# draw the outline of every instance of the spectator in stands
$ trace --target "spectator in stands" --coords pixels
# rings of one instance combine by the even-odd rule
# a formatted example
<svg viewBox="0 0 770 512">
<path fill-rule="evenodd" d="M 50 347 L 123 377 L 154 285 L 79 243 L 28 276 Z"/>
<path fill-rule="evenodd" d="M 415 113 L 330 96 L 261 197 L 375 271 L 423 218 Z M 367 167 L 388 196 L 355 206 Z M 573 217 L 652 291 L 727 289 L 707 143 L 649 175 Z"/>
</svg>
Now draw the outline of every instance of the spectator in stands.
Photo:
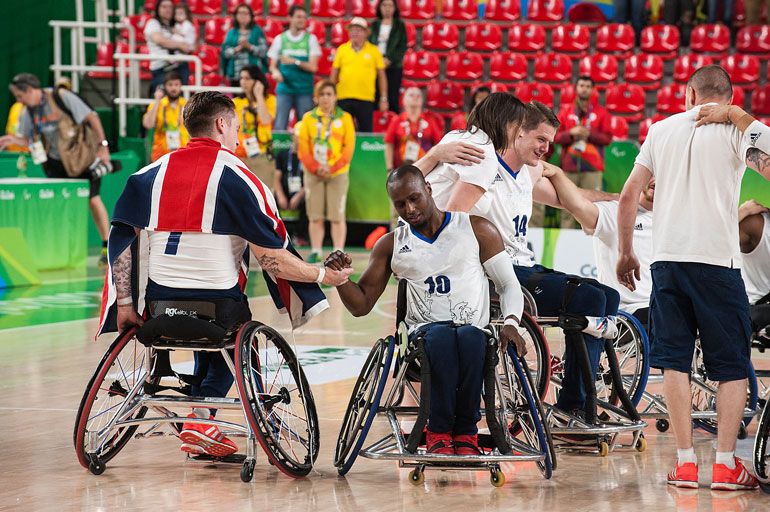
<svg viewBox="0 0 770 512">
<path fill-rule="evenodd" d="M 190 9 L 187 3 L 180 3 L 175 6 L 174 11 L 174 18 L 175 22 L 173 30 L 174 34 L 172 39 L 179 41 L 185 41 L 194 51 L 197 47 L 199 35 L 196 27 L 192 22 L 192 17 Z"/>
<path fill-rule="evenodd" d="M 761 14 L 762 0 L 745 0 L 746 25 L 756 25 L 762 23 Z M 765 0 L 765 2 L 768 13 L 770 13 L 770 0 Z"/>
<path fill-rule="evenodd" d="M 276 110 L 276 97 L 268 92 L 268 84 L 266 76 L 258 66 L 251 64 L 247 64 L 240 70 L 240 85 L 244 92 L 242 96 L 234 98 L 235 109 L 240 121 L 239 144 L 236 150 L 236 155 L 244 161 L 252 172 L 258 176 L 268 187 L 272 186 L 275 171 L 272 152 L 272 125 Z"/>
<path fill-rule="evenodd" d="M 89 207 L 102 242 L 102 251 L 99 263 L 104 266 L 107 261 L 107 238 L 109 230 L 109 217 L 99 194 L 101 177 L 91 173 L 88 167 L 84 168 L 81 173 L 73 175 L 64 167 L 59 146 L 59 126 L 64 116 L 69 115 L 76 124 L 87 123 L 95 136 L 97 148 L 90 148 L 102 162 L 110 162 L 110 155 L 104 130 L 97 114 L 76 94 L 63 88 L 43 89 L 38 78 L 28 72 L 14 76 L 10 84 L 10 90 L 17 102 L 23 104 L 24 108 L 20 114 L 17 135 L 7 135 L 0 137 L 0 151 L 10 144 L 29 147 L 35 164 L 41 164 L 45 173 L 49 178 L 68 179 L 88 179 L 90 183 L 90 196 Z M 66 115 L 64 109 L 70 111 Z"/>
<path fill-rule="evenodd" d="M 439 142 L 443 136 L 443 130 L 439 130 L 435 124 L 423 111 L 423 93 L 418 87 L 411 87 L 404 91 L 403 101 L 404 105 L 404 112 L 391 120 L 384 136 L 386 168 L 390 170 L 413 163 L 424 156 L 426 152 Z"/>
<path fill-rule="evenodd" d="M 558 116 L 560 126 L 555 137 L 555 143 L 562 146 L 560 165 L 570 179 L 579 187 L 585 189 L 601 190 L 604 167 L 603 149 L 613 140 L 610 129 L 610 115 L 603 107 L 590 101 L 594 86 L 593 80 L 587 76 L 580 76 L 576 82 L 576 94 L 575 103 L 562 106 Z M 561 228 L 578 228 L 574 217 L 563 211 Z"/>
<path fill-rule="evenodd" d="M 491 93 L 491 89 L 486 86 L 480 86 L 473 91 L 465 112 L 459 112 L 452 116 L 450 126 L 450 130 L 465 130 L 467 126 L 467 117 L 471 110 Z"/>
<path fill-rule="evenodd" d="M 614 17 L 613 21 L 616 23 L 629 23 L 632 25 L 636 35 L 636 44 L 638 47 L 640 40 L 641 32 L 645 24 L 645 16 L 646 0 L 613 0 L 614 12 Z"/>
<path fill-rule="evenodd" d="M 257 65 L 263 73 L 267 70 L 266 56 L 267 52 L 267 43 L 263 30 L 254 22 L 254 13 L 249 5 L 242 3 L 235 8 L 233 16 L 233 27 L 228 32 L 223 43 L 221 54 L 225 75 L 232 85 L 236 86 L 240 83 L 241 71 L 246 65 Z"/>
<path fill-rule="evenodd" d="M 285 223 L 295 245 L 305 245 L 307 234 L 307 215 L 305 209 L 305 190 L 303 186 L 303 171 L 297 150 L 298 144 L 298 137 L 302 126 L 299 122 L 294 125 L 292 133 L 292 143 L 290 147 L 277 153 L 275 159 L 275 171 L 273 184 L 275 197 L 278 207 L 282 210 L 281 216 Z"/>
<path fill-rule="evenodd" d="M 331 226 L 331 238 L 335 250 L 344 250 L 346 235 L 345 211 L 348 187 L 348 172 L 355 148 L 355 129 L 352 116 L 337 105 L 336 87 L 333 82 L 325 79 L 316 84 L 314 94 L 317 107 L 304 115 L 301 124 L 298 140 L 298 154 L 304 168 L 303 172 L 307 215 L 309 220 L 309 233 L 312 253 L 307 261 L 315 263 L 320 260 L 325 233 L 324 221 L 329 219 Z"/>
<path fill-rule="evenodd" d="M 154 93 L 155 100 L 147 109 L 142 119 L 142 125 L 146 130 L 154 129 L 153 143 L 152 147 L 151 160 L 155 161 L 165 154 L 185 146 L 189 140 L 189 136 L 182 122 L 183 108 L 187 100 L 181 96 L 182 81 L 178 73 L 172 71 L 166 75 L 162 86 L 157 88 Z"/>
<path fill-rule="evenodd" d="M 317 71 L 318 61 L 321 54 L 321 48 L 316 36 L 306 31 L 307 21 L 307 13 L 303 5 L 293 4 L 289 10 L 290 21 L 288 30 L 275 38 L 267 54 L 270 60 L 270 73 L 278 85 L 276 89 L 277 106 L 274 130 L 286 130 L 291 109 L 295 109 L 295 119 L 300 120 L 304 114 L 313 108 L 313 74 Z"/>
<path fill-rule="evenodd" d="M 680 32 L 681 40 L 683 46 L 689 46 L 690 35 L 694 23 L 695 13 L 695 6 L 692 0 L 666 0 L 663 5 L 663 19 L 666 24 L 678 26 Z"/>
<path fill-rule="evenodd" d="M 734 0 L 711 0 L 707 0 L 707 22 L 711 24 L 717 23 L 719 21 L 718 16 L 718 10 L 720 2 L 722 6 L 722 15 L 721 19 L 722 23 L 729 27 L 732 27 L 732 22 L 733 6 Z M 748 0 L 747 3 L 752 1 L 753 0 Z"/>
<path fill-rule="evenodd" d="M 150 68 L 152 75 L 150 90 L 152 96 L 157 87 L 161 85 L 166 74 L 171 71 L 176 71 L 182 79 L 182 84 L 187 84 L 189 79 L 189 66 L 187 62 L 174 62 L 166 60 L 162 57 L 181 54 L 191 54 L 195 49 L 195 45 L 179 38 L 175 38 L 174 28 L 176 23 L 174 15 L 174 4 L 172 0 L 158 0 L 155 6 L 153 18 L 146 23 L 144 30 L 144 36 L 148 43 L 149 54 L 158 58 L 150 61 Z"/>
<path fill-rule="evenodd" d="M 367 40 L 369 30 L 367 21 L 360 17 L 353 17 L 348 26 L 350 40 L 339 47 L 336 53 L 332 68 L 330 79 L 332 83 L 336 84 L 339 97 L 339 106 L 353 117 L 357 124 L 357 129 L 362 132 L 372 132 L 373 124 L 373 115 L 375 104 L 375 84 L 379 85 L 380 96 L 379 108 L 382 112 L 388 110 L 388 85 L 383 58 L 378 48 Z"/>
<path fill-rule="evenodd" d="M 372 30 L 369 38 L 370 42 L 376 45 L 383 56 L 387 80 L 388 102 L 390 110 L 396 113 L 400 112 L 399 103 L 403 69 L 403 60 L 407 47 L 407 40 L 406 27 L 400 16 L 399 8 L 395 0 L 379 0 L 376 13 L 378 18 L 372 23 Z"/>
</svg>

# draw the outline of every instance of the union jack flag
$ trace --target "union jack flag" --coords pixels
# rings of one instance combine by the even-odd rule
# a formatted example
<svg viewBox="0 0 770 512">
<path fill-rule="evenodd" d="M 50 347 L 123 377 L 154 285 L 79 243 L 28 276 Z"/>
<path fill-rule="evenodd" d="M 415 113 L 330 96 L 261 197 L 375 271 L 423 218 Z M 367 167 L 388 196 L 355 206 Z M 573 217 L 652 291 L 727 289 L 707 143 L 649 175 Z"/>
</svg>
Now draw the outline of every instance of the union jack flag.
<svg viewBox="0 0 770 512">
<path fill-rule="evenodd" d="M 103 290 L 99 329 L 96 335 L 117 330 L 117 294 L 111 269 L 120 254 L 132 246 L 133 296 L 139 313 L 144 310 L 144 289 L 147 283 L 148 245 L 140 233 L 149 231 L 207 233 L 238 236 L 257 246 L 274 249 L 283 248 L 298 256 L 290 241 L 271 192 L 233 153 L 211 139 L 193 138 L 186 147 L 166 155 L 132 175 L 115 206 L 108 244 L 108 266 Z M 293 327 L 297 327 L 329 307 L 325 296 L 317 284 L 288 281 L 263 271 L 272 298 L 279 311 L 288 313 Z M 242 260 L 239 281 L 241 290 L 245 289 L 248 271 L 248 247 Z"/>
</svg>

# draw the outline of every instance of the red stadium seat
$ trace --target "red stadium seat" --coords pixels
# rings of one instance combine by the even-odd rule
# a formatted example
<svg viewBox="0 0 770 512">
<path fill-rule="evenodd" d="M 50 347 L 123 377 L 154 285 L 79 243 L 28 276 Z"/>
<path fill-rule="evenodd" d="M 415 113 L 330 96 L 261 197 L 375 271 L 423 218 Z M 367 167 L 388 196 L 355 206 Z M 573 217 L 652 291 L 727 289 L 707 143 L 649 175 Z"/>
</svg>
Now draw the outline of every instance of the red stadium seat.
<svg viewBox="0 0 770 512">
<path fill-rule="evenodd" d="M 651 118 L 646 118 L 640 123 L 639 128 L 639 143 L 643 143 L 646 139 L 651 125 L 661 120 L 666 119 L 667 116 L 661 114 L 657 114 Z"/>
<path fill-rule="evenodd" d="M 607 20 L 604 14 L 598 6 L 592 3 L 584 2 L 578 2 L 570 7 L 568 10 L 568 18 L 570 22 L 591 25 L 600 25 L 606 23 Z"/>
<path fill-rule="evenodd" d="M 548 53 L 537 56 L 535 60 L 534 69 L 534 79 L 548 83 L 561 83 L 572 80 L 572 61 L 565 55 L 553 53 Z"/>
<path fill-rule="evenodd" d="M 351 0 L 351 11 L 353 16 L 358 16 L 370 19 L 376 17 L 377 0 Z"/>
<path fill-rule="evenodd" d="M 106 43 L 98 44 L 96 51 L 96 59 L 94 65 L 101 66 L 112 67 L 114 63 L 114 48 L 112 43 Z M 91 71 L 86 73 L 89 78 L 106 79 L 113 77 L 112 71 Z M 124 52 L 128 53 L 128 44 L 123 42 L 118 43 L 118 51 L 122 53 Z"/>
<path fill-rule="evenodd" d="M 442 82 L 433 80 L 427 85 L 427 104 L 428 108 L 442 110 L 456 110 L 462 108 L 464 101 L 464 90 L 462 86 L 450 81 L 444 81 Z"/>
<path fill-rule="evenodd" d="M 319 43 L 322 47 L 326 42 L 326 26 L 323 22 L 313 19 L 308 20 L 308 21 L 306 30 L 312 34 L 315 35 Z"/>
<path fill-rule="evenodd" d="M 707 55 L 695 54 L 685 54 L 678 57 L 675 62 L 674 65 L 673 77 L 675 82 L 682 83 L 686 83 L 693 72 L 700 68 L 713 63 L 713 58 Z"/>
<path fill-rule="evenodd" d="M 324 77 L 328 77 L 330 75 L 336 51 L 336 48 L 330 48 L 322 47 L 321 50 L 322 54 L 319 58 L 318 64 L 317 75 Z"/>
<path fill-rule="evenodd" d="M 426 20 L 432 20 L 435 18 L 436 12 L 434 0 L 400 0 L 399 4 L 402 17 L 407 19 Z"/>
<path fill-rule="evenodd" d="M 564 17 L 564 4 L 563 0 L 529 0 L 527 8 L 527 19 L 533 22 L 554 25 L 560 23 Z"/>
<path fill-rule="evenodd" d="M 608 87 L 605 96 L 605 105 L 611 114 L 621 116 L 625 118 L 630 122 L 640 121 L 644 116 L 645 100 L 645 92 L 640 86 L 632 84 L 622 83 Z"/>
<path fill-rule="evenodd" d="M 347 22 L 344 20 L 340 20 L 335 22 L 331 24 L 330 41 L 333 46 L 337 47 L 343 44 L 349 40 L 349 35 L 347 29 Z"/>
<path fill-rule="evenodd" d="M 576 94 L 575 85 L 571 84 L 567 84 L 560 89 L 559 102 L 561 107 L 562 105 L 574 103 L 576 98 Z M 590 103 L 595 105 L 599 103 L 599 90 L 596 88 L 594 88 L 591 95 L 589 99 Z"/>
<path fill-rule="evenodd" d="M 753 91 L 751 99 L 751 113 L 757 116 L 766 116 L 770 115 L 770 84 L 766 84 Z"/>
<path fill-rule="evenodd" d="M 736 40 L 736 51 L 743 53 L 747 53 L 770 54 L 770 25 L 754 25 L 741 28 L 738 32 Z"/>
<path fill-rule="evenodd" d="M 345 0 L 310 0 L 310 11 L 313 17 L 328 18 L 341 18 L 345 16 L 346 12 Z"/>
<path fill-rule="evenodd" d="M 387 111 L 383 112 L 376 109 L 373 115 L 373 133 L 385 133 L 391 120 L 397 116 L 393 111 Z"/>
<path fill-rule="evenodd" d="M 269 5 L 268 12 L 270 16 L 281 17 L 287 17 L 289 9 L 294 3 L 300 3 L 295 0 L 270 0 Z M 261 8 L 260 10 L 255 12 L 261 12 Z M 302 4 L 304 7 L 304 2 Z"/>
<path fill-rule="evenodd" d="M 590 44 L 590 33 L 587 26 L 570 23 L 557 26 L 551 31 L 551 49 L 555 52 L 567 54 L 576 58 L 581 57 L 588 51 Z"/>
<path fill-rule="evenodd" d="M 199 47 L 196 54 L 201 60 L 202 70 L 202 74 L 217 73 L 220 69 L 220 46 L 207 45 L 205 44 Z M 194 73 L 196 64 L 195 62 L 190 62 L 190 69 L 191 77 Z"/>
<path fill-rule="evenodd" d="M 486 82 L 481 81 L 477 81 L 472 83 L 468 90 L 472 93 L 474 91 L 480 87 L 485 87 L 489 88 L 491 92 L 510 92 L 513 87 L 507 84 L 502 84 L 496 81 Z"/>
<path fill-rule="evenodd" d="M 135 36 L 135 43 L 141 43 L 145 42 L 144 33 L 146 22 L 153 18 L 148 14 L 139 14 L 137 15 L 127 16 L 122 19 L 122 23 L 129 24 L 133 27 Z M 120 37 L 128 42 L 129 36 L 129 29 L 123 28 L 120 32 Z"/>
<path fill-rule="evenodd" d="M 431 80 L 437 78 L 439 74 L 439 59 L 436 54 L 422 50 L 418 51 L 409 50 L 405 53 L 403 64 L 403 76 L 408 79 L 415 80 Z"/>
<path fill-rule="evenodd" d="M 490 78 L 495 81 L 512 82 L 526 80 L 528 73 L 526 58 L 522 54 L 510 52 L 497 52 L 491 55 L 490 62 Z"/>
<path fill-rule="evenodd" d="M 473 51 L 494 51 L 499 50 L 502 46 L 502 31 L 499 25 L 488 23 L 474 23 L 466 26 L 465 33 L 465 49 Z"/>
<path fill-rule="evenodd" d="M 685 85 L 681 84 L 669 84 L 659 89 L 657 96 L 657 112 L 665 114 L 674 114 L 684 112 L 685 108 Z"/>
<path fill-rule="evenodd" d="M 264 11 L 264 5 L 263 0 L 239 0 L 237 1 L 228 1 L 228 12 L 232 14 L 239 5 L 245 4 L 251 8 L 257 18 L 262 15 Z"/>
<path fill-rule="evenodd" d="M 442 14 L 445 19 L 461 21 L 469 21 L 476 20 L 478 15 L 477 5 L 475 0 L 443 0 L 443 9 Z"/>
<path fill-rule="evenodd" d="M 204 41 L 209 44 L 221 45 L 223 43 L 227 33 L 232 27 L 233 20 L 230 16 L 225 18 L 212 18 L 206 21 L 204 25 Z"/>
<path fill-rule="evenodd" d="M 261 24 L 266 39 L 268 44 L 271 44 L 274 38 L 279 36 L 283 32 L 286 30 L 282 22 L 276 19 L 268 18 Z"/>
<path fill-rule="evenodd" d="M 457 25 L 444 22 L 431 22 L 423 26 L 422 33 L 422 48 L 426 50 L 445 51 L 456 49 L 459 42 L 459 31 Z"/>
<path fill-rule="evenodd" d="M 449 52 L 446 61 L 446 67 L 445 74 L 447 79 L 468 81 L 477 80 L 481 78 L 483 74 L 483 57 L 479 54 L 464 51 L 458 52 Z"/>
<path fill-rule="evenodd" d="M 618 65 L 617 60 L 614 56 L 606 54 L 593 54 L 580 59 L 579 70 L 579 76 L 590 76 L 599 87 L 605 86 L 617 80 L 618 74 Z"/>
<path fill-rule="evenodd" d="M 546 84 L 534 82 L 522 82 L 516 86 L 514 94 L 517 98 L 523 102 L 538 101 L 552 108 L 554 103 L 554 95 L 551 86 Z"/>
<path fill-rule="evenodd" d="M 195 14 L 207 16 L 218 15 L 222 13 L 222 0 L 189 0 L 187 2 L 191 12 Z"/>
<path fill-rule="evenodd" d="M 407 42 L 408 48 L 415 48 L 417 44 L 416 30 L 416 26 L 414 24 L 406 22 L 405 25 L 407 36 Z"/>
<path fill-rule="evenodd" d="M 635 35 L 632 26 L 627 24 L 612 23 L 599 27 L 596 34 L 596 51 L 603 53 L 612 54 L 622 59 L 628 58 L 633 52 L 635 45 Z"/>
<path fill-rule="evenodd" d="M 526 53 L 536 53 L 544 51 L 546 42 L 546 34 L 545 29 L 542 25 L 526 24 L 512 25 L 508 31 L 508 48 L 512 51 Z"/>
<path fill-rule="evenodd" d="M 740 86 L 748 90 L 752 90 L 758 85 L 760 78 L 760 62 L 758 57 L 754 55 L 736 54 L 728 57 L 721 61 L 722 66 L 728 73 L 734 85 Z"/>
<path fill-rule="evenodd" d="M 520 1 L 518 0 L 487 0 L 485 12 L 485 19 L 492 21 L 517 21 L 521 18 Z"/>
<path fill-rule="evenodd" d="M 664 64 L 662 59 L 656 54 L 642 54 L 632 55 L 625 63 L 624 79 L 628 82 L 640 85 L 646 90 L 653 90 L 659 87 L 664 75 Z"/>
<path fill-rule="evenodd" d="M 732 104 L 740 106 L 741 108 L 745 108 L 745 92 L 742 87 L 734 86 L 733 89 L 733 99 Z M 752 96 L 756 93 L 752 93 Z"/>
<path fill-rule="evenodd" d="M 697 26 L 692 30 L 690 38 L 690 50 L 695 53 L 707 53 L 713 55 L 718 58 L 726 56 L 730 46 L 730 32 L 729 28 L 721 24 L 703 24 Z"/>
<path fill-rule="evenodd" d="M 209 73 L 202 76 L 202 85 L 211 87 L 215 87 L 222 86 L 226 85 L 225 81 L 225 77 L 217 73 Z"/>
<path fill-rule="evenodd" d="M 629 131 L 628 122 L 625 118 L 618 116 L 610 116 L 610 131 L 614 140 L 627 140 Z"/>
<path fill-rule="evenodd" d="M 676 57 L 680 44 L 680 36 L 678 28 L 673 25 L 652 25 L 644 28 L 641 33 L 641 42 L 640 47 L 643 52 L 659 54 L 665 60 L 671 60 Z"/>
<path fill-rule="evenodd" d="M 152 76 L 150 69 L 150 60 L 144 60 L 143 61 L 139 61 L 140 77 L 141 80 L 150 80 Z M 142 45 L 137 47 L 136 52 L 143 55 L 150 55 L 149 49 L 146 45 Z"/>
</svg>

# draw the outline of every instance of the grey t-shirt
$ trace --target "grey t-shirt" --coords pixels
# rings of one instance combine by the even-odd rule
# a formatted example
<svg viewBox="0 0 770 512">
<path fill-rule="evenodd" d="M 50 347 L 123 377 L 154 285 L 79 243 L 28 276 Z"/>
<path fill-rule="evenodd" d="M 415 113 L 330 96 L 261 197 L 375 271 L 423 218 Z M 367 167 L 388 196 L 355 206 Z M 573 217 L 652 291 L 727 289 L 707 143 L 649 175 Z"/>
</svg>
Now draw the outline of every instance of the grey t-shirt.
<svg viewBox="0 0 770 512">
<path fill-rule="evenodd" d="M 48 158 L 59 160 L 60 156 L 58 149 L 58 119 L 52 119 L 53 113 L 52 107 L 48 102 L 47 94 L 43 94 L 41 104 L 31 109 L 25 108 L 19 118 L 19 124 L 18 135 L 31 140 L 35 132 L 42 134 L 48 146 Z M 92 112 L 91 108 L 87 105 L 75 94 L 67 90 L 59 89 L 59 94 L 63 103 L 70 111 L 76 123 L 80 124 L 85 120 L 86 116 Z"/>
</svg>

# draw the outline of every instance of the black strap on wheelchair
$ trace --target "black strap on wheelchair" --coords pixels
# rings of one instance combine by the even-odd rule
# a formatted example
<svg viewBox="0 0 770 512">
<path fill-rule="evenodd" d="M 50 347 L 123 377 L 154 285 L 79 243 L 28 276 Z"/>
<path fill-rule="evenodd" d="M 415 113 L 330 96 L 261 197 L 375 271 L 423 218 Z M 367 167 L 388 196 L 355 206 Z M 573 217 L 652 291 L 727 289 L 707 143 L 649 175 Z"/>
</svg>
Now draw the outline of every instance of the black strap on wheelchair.
<svg viewBox="0 0 770 512">
<path fill-rule="evenodd" d="M 765 304 L 770 304 L 770 293 L 768 293 L 755 302 L 754 306 L 757 306 Z"/>
<path fill-rule="evenodd" d="M 496 414 L 495 405 L 496 379 L 497 379 L 496 368 L 499 360 L 498 355 L 498 342 L 491 337 L 487 342 L 485 354 L 484 369 L 484 393 L 485 415 L 489 430 L 496 446 L 501 454 L 506 455 L 511 453 L 511 447 L 507 441 L 505 434 Z"/>
<path fill-rule="evenodd" d="M 626 414 L 632 421 L 638 421 L 641 419 L 637 411 L 623 385 L 622 379 L 616 354 L 614 348 L 612 340 L 604 339 L 604 349 L 607 356 L 610 373 L 613 389 L 620 400 Z"/>
<path fill-rule="evenodd" d="M 415 453 L 422 439 L 424 430 L 429 416 L 430 408 L 431 373 L 429 361 L 424 350 L 424 342 L 422 336 L 418 335 L 417 339 L 415 355 L 418 359 L 420 363 L 420 379 L 421 383 L 420 396 L 420 405 L 417 417 L 414 425 L 409 435 L 407 442 L 406 451 L 410 453 Z M 404 364 L 410 364 L 408 358 Z"/>
<path fill-rule="evenodd" d="M 208 354 L 204 352 L 200 353 L 199 360 L 199 375 L 193 375 L 181 374 L 174 371 L 170 363 L 170 352 L 166 350 L 158 350 L 155 354 L 156 359 L 152 373 L 151 382 L 146 383 L 144 387 L 146 393 L 153 394 L 163 391 L 172 390 L 188 396 L 192 395 L 192 386 L 196 386 L 200 384 L 207 373 L 209 363 Z M 174 377 L 185 385 L 179 386 L 168 386 L 152 383 L 156 381 L 159 382 L 162 377 Z"/>
<path fill-rule="evenodd" d="M 585 419 L 587 423 L 592 424 L 596 423 L 596 414 L 597 398 L 595 382 L 592 377 L 591 366 L 585 341 L 582 333 L 576 333 L 577 335 L 574 340 L 578 363 L 586 394 L 585 404 L 584 405 Z"/>
</svg>

